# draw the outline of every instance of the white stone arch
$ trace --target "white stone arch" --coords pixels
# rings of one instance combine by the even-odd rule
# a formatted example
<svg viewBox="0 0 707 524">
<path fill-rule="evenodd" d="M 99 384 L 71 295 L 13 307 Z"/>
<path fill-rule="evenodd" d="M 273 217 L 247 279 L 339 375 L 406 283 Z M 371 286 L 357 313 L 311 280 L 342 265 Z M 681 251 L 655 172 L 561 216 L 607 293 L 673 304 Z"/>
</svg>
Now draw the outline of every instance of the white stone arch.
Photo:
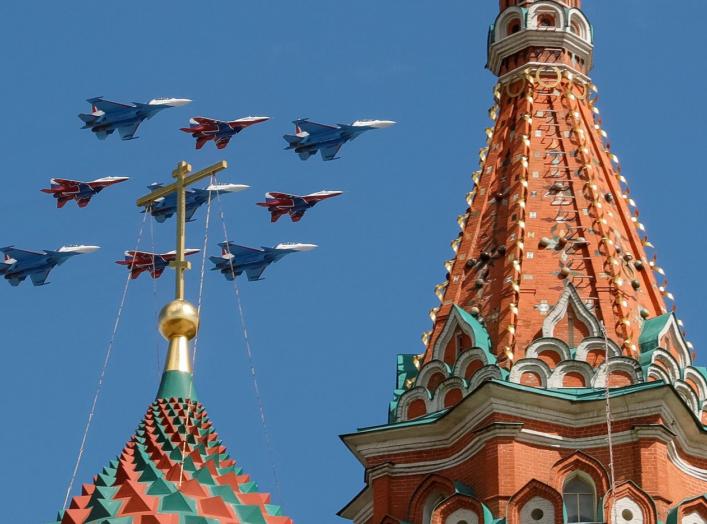
<svg viewBox="0 0 707 524">
<path fill-rule="evenodd" d="M 590 387 L 594 374 L 594 369 L 588 363 L 574 360 L 568 360 L 562 362 L 556 366 L 548 380 L 548 388 L 563 388 L 563 380 L 566 374 L 572 372 L 579 373 L 584 378 L 585 387 Z"/>
<path fill-rule="evenodd" d="M 407 413 L 408 408 L 412 402 L 419 399 L 424 401 L 426 409 L 426 413 L 430 413 L 433 412 L 432 405 L 432 401 L 429 393 L 427 389 L 422 387 L 416 387 L 409 390 L 402 394 L 398 402 L 398 405 L 396 411 L 396 419 L 401 421 L 408 420 Z"/>
<path fill-rule="evenodd" d="M 537 496 L 530 499 L 520 510 L 519 514 L 521 523 L 526 524 L 555 524 L 555 509 L 551 501 L 541 497 Z"/>
<path fill-rule="evenodd" d="M 680 524 L 704 524 L 703 518 L 699 515 L 697 511 L 689 513 L 683 516 Z"/>
<path fill-rule="evenodd" d="M 674 386 L 679 395 L 691 410 L 699 417 L 701 409 L 701 403 L 699 399 L 694 391 L 688 384 L 681 380 L 675 382 Z"/>
<path fill-rule="evenodd" d="M 669 375 L 671 384 L 673 383 L 681 377 L 680 367 L 678 363 L 672 355 L 668 351 L 661 348 L 656 348 L 651 355 L 651 363 L 660 363 Z"/>
<path fill-rule="evenodd" d="M 690 351 L 681 333 L 674 314 L 671 314 L 669 318 L 657 336 L 658 345 L 661 346 L 662 339 L 666 336 L 671 336 L 676 343 L 676 349 L 679 359 L 678 361 L 680 366 L 685 367 L 692 364 L 692 358 L 690 354 Z"/>
<path fill-rule="evenodd" d="M 538 17 L 544 14 L 551 14 L 555 20 L 555 30 L 563 30 L 567 25 L 564 8 L 558 4 L 552 1 L 545 0 L 533 3 L 528 12 L 527 25 L 529 29 L 538 29 Z"/>
<path fill-rule="evenodd" d="M 595 349 L 600 349 L 603 353 L 606 349 L 608 345 L 609 354 L 609 358 L 621 356 L 622 354 L 620 347 L 612 340 L 607 338 L 605 343 L 605 339 L 602 337 L 586 337 L 577 347 L 575 356 L 575 360 L 586 362 L 589 352 Z"/>
<path fill-rule="evenodd" d="M 446 363 L 440 360 L 432 360 L 423 366 L 416 377 L 415 386 L 427 388 L 429 380 L 434 374 L 438 372 L 444 375 L 445 379 L 450 376 L 450 370 Z"/>
<path fill-rule="evenodd" d="M 611 372 L 622 372 L 628 374 L 631 378 L 632 385 L 643 381 L 641 370 L 638 362 L 628 357 L 614 357 L 603 363 L 596 370 L 591 385 L 595 388 L 602 388 L 606 387 L 607 371 L 609 368 Z"/>
<path fill-rule="evenodd" d="M 591 44 L 592 42 L 592 31 L 589 22 L 582 12 L 579 9 L 573 8 L 569 10 L 567 28 L 571 33 L 575 34 L 582 39 Z M 575 32 L 575 28 L 578 30 Z"/>
<path fill-rule="evenodd" d="M 445 409 L 444 402 L 447 393 L 455 389 L 460 389 L 463 399 L 466 395 L 467 390 L 465 381 L 459 377 L 450 377 L 439 385 L 432 399 L 432 407 L 433 411 L 437 411 Z"/>
<path fill-rule="evenodd" d="M 560 357 L 559 361 L 571 360 L 571 353 L 566 343 L 560 339 L 548 337 L 541 337 L 534 341 L 527 347 L 524 358 L 539 358 L 540 353 L 547 351 L 552 351 Z"/>
<path fill-rule="evenodd" d="M 688 367 L 684 369 L 684 378 L 686 382 L 689 379 L 695 384 L 698 390 L 697 395 L 700 400 L 703 401 L 707 398 L 707 381 L 704 376 L 692 367 Z"/>
<path fill-rule="evenodd" d="M 457 360 L 452 371 L 452 375 L 464 378 L 467 367 L 474 361 L 481 361 L 483 366 L 485 366 L 489 364 L 486 353 L 480 348 L 472 348 L 462 353 Z"/>
<path fill-rule="evenodd" d="M 661 367 L 654 364 L 651 364 L 648 368 L 646 374 L 646 381 L 650 378 L 655 378 L 656 380 L 660 380 L 668 384 L 672 383 L 670 375 Z"/>
<path fill-rule="evenodd" d="M 478 370 L 474 375 L 470 381 L 467 387 L 467 392 L 469 393 L 475 389 L 480 385 L 485 382 L 491 380 L 501 380 L 501 372 L 499 368 L 495 365 L 491 364 L 484 367 Z"/>
<path fill-rule="evenodd" d="M 479 524 L 479 520 L 477 514 L 472 510 L 463 508 L 455 511 L 445 519 L 445 524 L 460 524 L 464 522 L 468 524 Z"/>
<path fill-rule="evenodd" d="M 453 307 L 442 331 L 436 341 L 433 348 L 433 359 L 443 361 L 445 349 L 452 338 L 457 329 L 459 329 L 468 336 L 471 342 L 471 346 L 474 347 L 478 345 L 476 339 L 473 329 L 467 323 L 460 319 L 455 307 Z"/>
<path fill-rule="evenodd" d="M 496 42 L 511 35 L 508 32 L 508 26 L 514 19 L 518 18 L 522 30 L 526 28 L 526 23 L 523 11 L 519 6 L 510 6 L 499 15 L 494 25 L 494 42 Z"/>
<path fill-rule="evenodd" d="M 529 358 L 517 360 L 511 369 L 509 377 L 510 382 L 521 384 L 519 383 L 524 372 L 532 372 L 536 374 L 540 377 L 541 387 L 547 388 L 549 378 L 552 372 L 548 365 L 539 359 Z"/>
<path fill-rule="evenodd" d="M 641 508 L 635 501 L 628 497 L 623 497 L 615 502 L 615 509 L 610 511 L 616 515 L 616 524 L 643 524 L 645 517 Z"/>
<path fill-rule="evenodd" d="M 583 322 L 588 329 L 590 337 L 599 337 L 602 333 L 600 323 L 583 302 L 581 298 L 572 284 L 567 284 L 560 298 L 550 311 L 543 322 L 542 332 L 542 336 L 546 338 L 552 338 L 555 327 L 566 314 L 568 307 L 572 307 L 575 314 L 579 320 Z"/>
</svg>

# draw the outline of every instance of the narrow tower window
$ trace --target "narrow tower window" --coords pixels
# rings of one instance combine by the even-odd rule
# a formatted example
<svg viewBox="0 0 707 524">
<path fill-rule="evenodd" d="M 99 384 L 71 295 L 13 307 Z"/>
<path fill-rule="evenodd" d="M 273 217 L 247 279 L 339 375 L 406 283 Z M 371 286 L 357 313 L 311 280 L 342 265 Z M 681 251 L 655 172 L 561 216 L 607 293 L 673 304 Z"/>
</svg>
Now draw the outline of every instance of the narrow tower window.
<svg viewBox="0 0 707 524">
<path fill-rule="evenodd" d="M 571 478 L 565 483 L 563 491 L 563 500 L 566 510 L 568 523 L 592 523 L 597 521 L 596 516 L 595 490 L 592 482 L 582 475 L 577 474 Z"/>
</svg>

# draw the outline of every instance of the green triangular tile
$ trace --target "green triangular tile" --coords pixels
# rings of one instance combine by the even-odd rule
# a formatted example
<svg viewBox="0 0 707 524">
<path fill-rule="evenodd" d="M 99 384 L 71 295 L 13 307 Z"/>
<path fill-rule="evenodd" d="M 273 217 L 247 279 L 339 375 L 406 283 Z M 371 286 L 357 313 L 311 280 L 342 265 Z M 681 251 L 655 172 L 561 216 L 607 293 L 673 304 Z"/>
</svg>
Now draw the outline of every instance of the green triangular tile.
<svg viewBox="0 0 707 524">
<path fill-rule="evenodd" d="M 263 517 L 261 510 L 259 506 L 250 505 L 232 504 L 241 523 L 248 524 L 267 524 L 265 519 Z"/>
<path fill-rule="evenodd" d="M 238 500 L 233 492 L 230 486 L 224 485 L 217 486 L 212 486 L 209 488 L 214 496 L 220 497 L 228 503 L 236 504 L 240 502 Z"/>
<path fill-rule="evenodd" d="M 150 486 L 147 490 L 147 495 L 167 495 L 174 492 L 175 490 L 169 482 L 163 479 L 158 479 L 153 481 Z"/>
<path fill-rule="evenodd" d="M 195 506 L 194 502 L 188 499 L 180 492 L 176 492 L 171 494 L 170 494 L 163 497 L 160 504 L 160 512 L 195 512 Z"/>
</svg>

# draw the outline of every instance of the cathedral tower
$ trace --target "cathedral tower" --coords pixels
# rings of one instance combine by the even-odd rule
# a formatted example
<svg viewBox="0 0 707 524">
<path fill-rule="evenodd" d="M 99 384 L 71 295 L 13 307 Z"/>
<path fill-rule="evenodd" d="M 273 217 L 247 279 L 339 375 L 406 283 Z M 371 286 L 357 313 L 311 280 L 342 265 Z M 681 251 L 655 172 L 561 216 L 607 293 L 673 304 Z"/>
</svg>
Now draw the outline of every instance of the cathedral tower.
<svg viewBox="0 0 707 524">
<path fill-rule="evenodd" d="M 578 0 L 500 0 L 500 13 L 489 30 L 487 67 L 497 78 L 487 144 L 480 152 L 480 169 L 473 173 L 467 211 L 457 219 L 462 232 L 451 244 L 455 257 L 445 262 L 446 280 L 434 289 L 441 303 L 430 312 L 433 328 L 423 335 L 424 354 L 398 356 L 397 383 L 387 425 L 363 429 L 342 438 L 366 469 L 366 486 L 339 514 L 359 524 L 462 524 L 659 523 L 707 523 L 707 370 L 693 365 L 692 346 L 685 340 L 662 269 L 658 266 L 616 156 L 609 149 L 597 106 L 597 89 L 590 80 L 594 32 Z"/>
</svg>

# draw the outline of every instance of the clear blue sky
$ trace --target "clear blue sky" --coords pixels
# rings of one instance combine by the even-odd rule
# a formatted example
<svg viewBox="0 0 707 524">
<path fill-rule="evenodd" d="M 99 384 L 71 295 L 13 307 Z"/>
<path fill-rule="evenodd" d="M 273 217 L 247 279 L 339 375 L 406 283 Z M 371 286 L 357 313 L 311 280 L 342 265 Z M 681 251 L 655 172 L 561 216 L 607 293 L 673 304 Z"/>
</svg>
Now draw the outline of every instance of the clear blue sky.
<svg viewBox="0 0 707 524">
<path fill-rule="evenodd" d="M 422 351 L 419 335 L 430 326 L 427 311 L 436 304 L 432 286 L 442 280 L 457 224 L 485 136 L 494 77 L 484 70 L 486 31 L 498 8 L 495 0 L 419 0 L 180 2 L 2 2 L 0 16 L 3 177 L 1 244 L 29 248 L 54 248 L 67 243 L 100 244 L 100 252 L 75 258 L 56 270 L 45 288 L 0 286 L 6 424 L 0 440 L 5 451 L 0 493 L 6 523 L 50 522 L 62 504 L 126 275 L 114 262 L 134 246 L 141 217 L 133 203 L 150 182 L 167 180 L 175 162 L 185 159 L 198 168 L 225 158 L 231 166 L 221 181 L 250 184 L 252 189 L 223 199 L 231 239 L 249 245 L 272 245 L 281 241 L 313 242 L 322 246 L 314 252 L 292 255 L 268 269 L 262 282 L 240 284 L 281 486 L 275 501 L 300 524 L 336 522 L 335 512 L 363 487 L 363 471 L 336 435 L 384 421 L 394 382 L 395 353 Z M 605 125 L 667 275 L 689 335 L 704 363 L 707 339 L 703 324 L 705 194 L 704 151 L 706 107 L 701 101 L 705 82 L 702 18 L 684 13 L 703 11 L 703 1 L 680 1 L 681 10 L 656 0 L 587 0 L 585 9 L 596 28 L 595 78 Z M 197 388 L 227 447 L 264 490 L 275 491 L 231 287 L 217 274 L 205 278 L 205 303 L 196 375 Z M 165 345 L 156 335 L 155 315 L 173 291 L 171 272 L 156 283 L 143 276 L 132 284 L 75 491 L 121 449 L 155 395 Z M 192 106 L 167 110 L 141 128 L 139 141 L 98 141 L 81 127 L 76 114 L 89 108 L 83 99 L 101 95 L 126 102 L 164 96 L 192 98 Z M 341 161 L 301 160 L 283 148 L 282 134 L 291 130 L 291 120 L 299 116 L 337 123 L 366 117 L 397 120 L 397 127 L 368 133 L 343 149 Z M 197 153 L 191 137 L 177 131 L 194 113 L 223 119 L 263 113 L 273 119 L 238 136 L 224 152 L 217 152 L 211 143 Z M 347 193 L 312 210 L 302 222 L 270 224 L 266 211 L 253 205 L 268 189 L 304 193 L 337 188 Z M 105 191 L 85 209 L 55 209 L 51 198 L 39 192 L 51 176 L 87 179 L 110 175 L 131 177 L 130 181 Z M 173 250 L 173 221 L 154 227 L 157 249 Z M 189 227 L 189 247 L 202 247 L 204 212 Z M 223 236 L 217 219 L 210 229 L 210 253 Z M 195 301 L 199 271 L 189 273 L 188 295 Z M 142 247 L 152 248 L 148 227 Z"/>
</svg>

